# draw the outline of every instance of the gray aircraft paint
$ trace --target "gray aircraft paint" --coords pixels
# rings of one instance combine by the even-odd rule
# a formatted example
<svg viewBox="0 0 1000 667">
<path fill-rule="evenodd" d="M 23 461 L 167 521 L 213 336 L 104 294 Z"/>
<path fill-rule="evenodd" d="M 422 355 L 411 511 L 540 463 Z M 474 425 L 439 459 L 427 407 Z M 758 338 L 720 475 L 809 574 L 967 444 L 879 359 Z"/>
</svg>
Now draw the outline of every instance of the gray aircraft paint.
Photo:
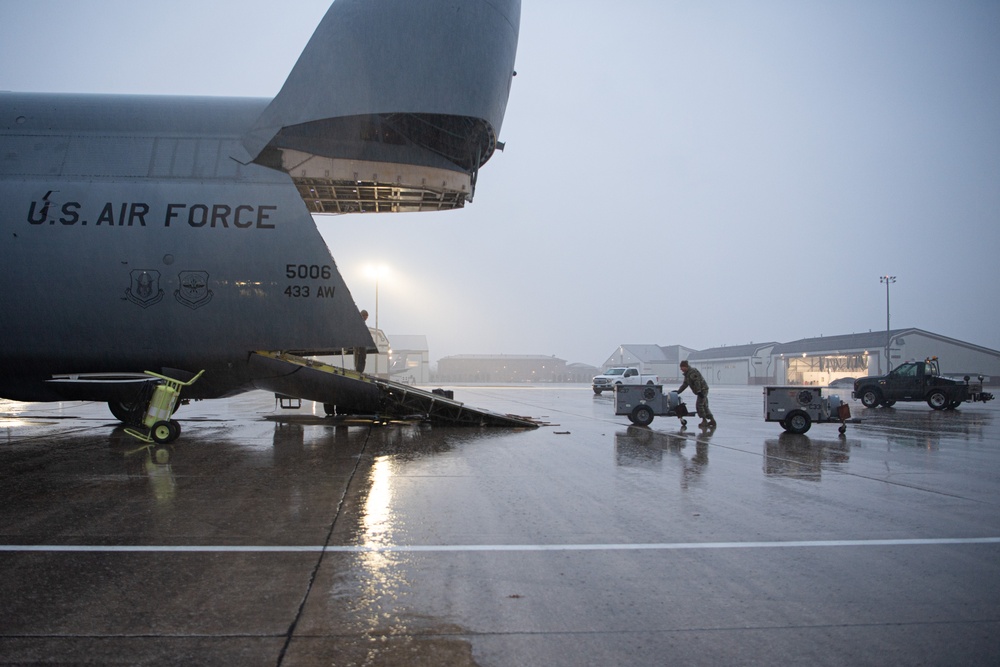
<svg viewBox="0 0 1000 667">
<path fill-rule="evenodd" d="M 458 206 L 471 197 L 478 168 L 492 153 L 508 95 L 516 44 L 520 2 L 340 0 L 332 5 L 276 100 L 0 93 L 0 333 L 0 396 L 20 400 L 109 399 L 107 386 L 49 382 L 53 375 L 208 369 L 203 378 L 184 392 L 187 397 L 217 397 L 269 384 L 248 361 L 255 350 L 330 353 L 359 345 L 375 347 L 352 297 L 312 219 L 300 181 L 289 178 L 289 160 L 310 161 L 315 168 L 292 177 L 330 178 L 330 169 L 346 172 L 361 163 L 385 173 L 365 177 L 421 188 L 420 180 L 450 172 L 469 189 L 458 191 Z M 473 119 L 480 134 L 468 139 L 490 144 L 463 169 L 422 146 L 346 144 L 354 118 L 374 118 L 376 113 L 435 114 Z M 402 81 L 433 84 L 392 87 Z"/>
</svg>

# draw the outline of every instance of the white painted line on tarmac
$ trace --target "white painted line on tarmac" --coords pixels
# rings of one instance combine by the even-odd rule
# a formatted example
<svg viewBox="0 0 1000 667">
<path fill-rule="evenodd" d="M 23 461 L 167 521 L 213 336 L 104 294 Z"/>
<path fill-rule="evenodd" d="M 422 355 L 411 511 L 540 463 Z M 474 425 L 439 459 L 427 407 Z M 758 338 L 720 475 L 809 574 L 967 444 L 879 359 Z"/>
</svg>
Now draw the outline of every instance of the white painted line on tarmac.
<svg viewBox="0 0 1000 667">
<path fill-rule="evenodd" d="M 544 552 L 567 551 L 649 551 L 790 548 L 935 546 L 944 545 L 1000 544 L 1000 537 L 980 537 L 976 538 L 942 538 L 793 541 L 752 542 L 662 543 L 606 544 L 432 545 L 282 546 L 182 545 L 0 545 L 0 552 L 71 553 L 312 553 L 318 552 L 341 553 L 366 553 L 475 552 Z"/>
</svg>

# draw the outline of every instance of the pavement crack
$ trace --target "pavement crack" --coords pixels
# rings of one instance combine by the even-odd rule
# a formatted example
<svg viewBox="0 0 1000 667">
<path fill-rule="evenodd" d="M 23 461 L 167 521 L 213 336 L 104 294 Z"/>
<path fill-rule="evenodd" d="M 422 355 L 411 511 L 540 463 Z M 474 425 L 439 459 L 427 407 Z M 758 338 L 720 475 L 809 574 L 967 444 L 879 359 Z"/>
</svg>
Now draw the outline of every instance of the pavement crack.
<svg viewBox="0 0 1000 667">
<path fill-rule="evenodd" d="M 323 543 L 323 547 L 310 574 L 305 591 L 291 623 L 285 635 L 285 640 L 278 656 L 276 666 L 281 667 L 294 636 L 296 628 L 304 613 L 305 607 L 310 596 L 320 569 L 331 541 L 332 536 L 344 505 L 345 499 L 361 464 L 364 454 L 367 449 L 371 436 L 373 427 L 369 426 L 367 435 L 355 459 L 355 463 L 350 475 L 344 487 Z"/>
</svg>

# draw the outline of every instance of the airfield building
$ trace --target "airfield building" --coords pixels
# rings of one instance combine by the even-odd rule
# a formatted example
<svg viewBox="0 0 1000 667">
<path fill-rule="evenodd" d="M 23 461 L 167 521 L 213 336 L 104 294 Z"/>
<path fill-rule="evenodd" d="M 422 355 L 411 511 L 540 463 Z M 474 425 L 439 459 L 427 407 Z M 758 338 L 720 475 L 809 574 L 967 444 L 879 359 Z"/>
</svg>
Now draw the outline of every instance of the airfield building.
<svg viewBox="0 0 1000 667">
<path fill-rule="evenodd" d="M 391 348 L 390 357 L 390 376 L 392 380 L 412 384 L 424 384 L 430 382 L 430 368 L 428 342 L 425 335 L 403 335 L 395 334 L 390 337 Z"/>
<path fill-rule="evenodd" d="M 438 361 L 435 382 L 458 382 L 481 383 L 501 382 L 505 383 L 568 382 L 567 362 L 554 356 L 532 355 L 456 355 L 442 358 Z"/>
<path fill-rule="evenodd" d="M 701 371 L 710 384 L 750 385 L 779 384 L 812 384 L 823 385 L 840 378 L 880 375 L 908 360 L 937 356 L 944 374 L 955 377 L 984 375 L 986 384 L 1000 384 L 1000 351 L 991 349 L 915 328 L 886 331 L 802 339 L 785 343 L 770 342 L 737 346 L 726 346 L 697 351 L 679 346 L 633 345 L 621 346 L 605 363 L 604 368 L 616 365 L 635 365 L 668 379 L 680 376 L 675 364 L 685 357 Z M 671 364 L 664 361 L 664 350 L 677 349 L 684 355 Z"/>
</svg>

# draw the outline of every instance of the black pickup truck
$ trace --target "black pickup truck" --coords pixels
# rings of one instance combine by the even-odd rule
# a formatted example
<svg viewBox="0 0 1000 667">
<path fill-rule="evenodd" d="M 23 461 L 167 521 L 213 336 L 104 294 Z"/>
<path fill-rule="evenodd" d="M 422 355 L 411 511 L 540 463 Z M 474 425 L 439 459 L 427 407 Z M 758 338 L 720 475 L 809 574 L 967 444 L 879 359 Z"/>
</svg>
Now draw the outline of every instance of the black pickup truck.
<svg viewBox="0 0 1000 667">
<path fill-rule="evenodd" d="M 965 401 L 977 401 L 986 402 L 995 398 L 991 393 L 983 392 L 982 381 L 984 376 L 979 376 L 979 383 L 970 383 L 968 375 L 962 381 L 941 377 L 937 357 L 924 360 L 904 363 L 883 376 L 863 377 L 855 380 L 852 397 L 860 400 L 865 407 L 872 408 L 882 405 L 889 408 L 898 401 L 926 401 L 930 407 L 936 410 L 953 409 Z"/>
</svg>

